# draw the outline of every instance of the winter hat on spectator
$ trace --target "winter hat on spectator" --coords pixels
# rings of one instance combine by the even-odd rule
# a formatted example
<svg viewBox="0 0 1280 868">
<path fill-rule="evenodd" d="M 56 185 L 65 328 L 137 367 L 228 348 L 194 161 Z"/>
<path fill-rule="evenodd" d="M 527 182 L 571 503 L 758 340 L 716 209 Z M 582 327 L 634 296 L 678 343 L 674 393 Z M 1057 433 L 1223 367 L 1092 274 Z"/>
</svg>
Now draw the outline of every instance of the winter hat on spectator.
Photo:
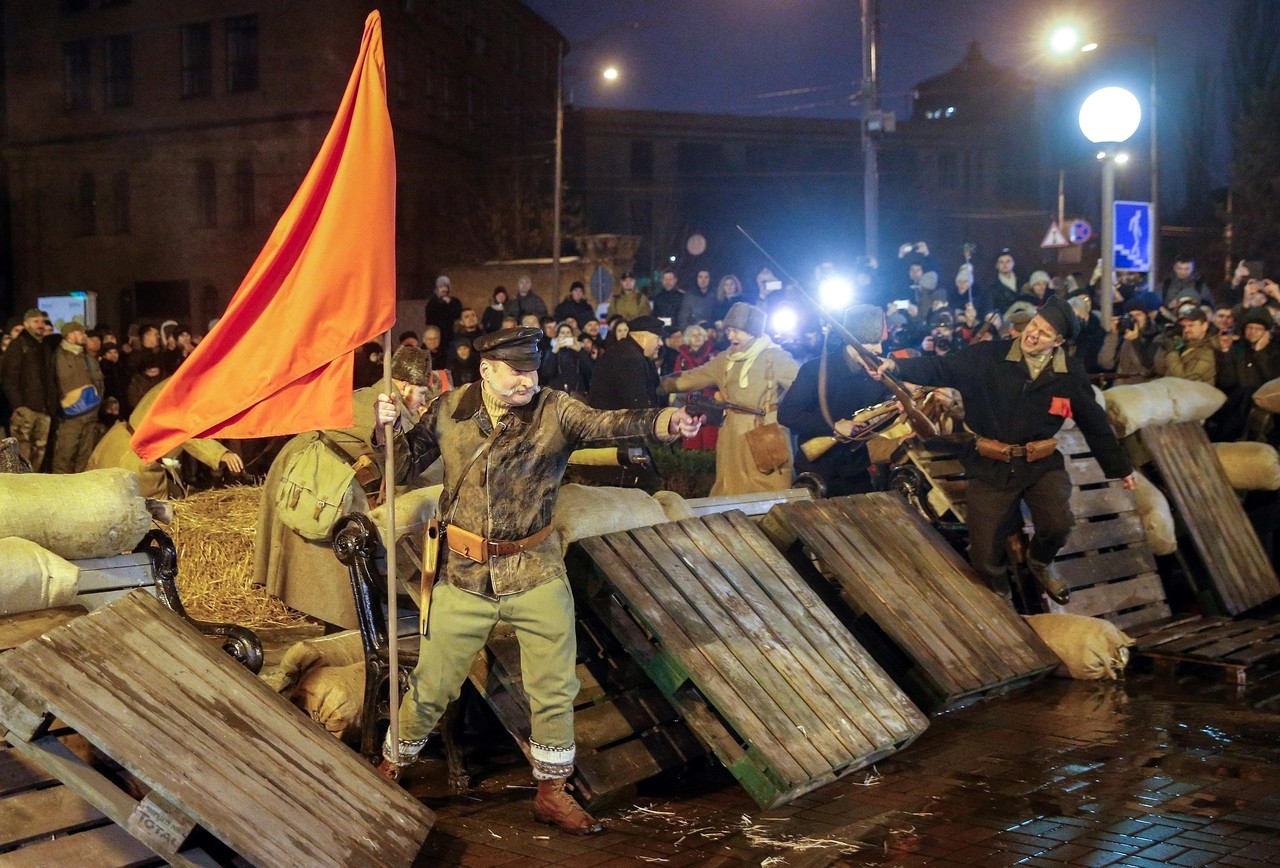
<svg viewBox="0 0 1280 868">
<path fill-rule="evenodd" d="M 1050 274 L 1043 270 L 1037 270 L 1032 272 L 1027 281 L 1027 284 L 1033 286 L 1037 283 L 1042 282 L 1047 284 L 1051 282 Z"/>
<path fill-rule="evenodd" d="M 665 325 L 661 319 L 652 315 L 644 315 L 628 321 L 627 325 L 631 333 L 640 332 L 647 332 L 660 336 L 664 336 L 664 331 Z"/>
<path fill-rule="evenodd" d="M 73 320 L 66 323 L 61 327 L 60 332 L 61 336 L 65 338 L 75 333 L 85 333 L 87 330 L 83 323 Z"/>
<path fill-rule="evenodd" d="M 762 309 L 743 302 L 737 302 L 730 307 L 723 321 L 725 328 L 735 328 L 755 336 L 763 334 L 766 323 L 766 314 Z"/>
<path fill-rule="evenodd" d="M 1273 327 L 1275 322 L 1268 308 L 1264 307 L 1251 307 L 1244 314 L 1240 324 L 1241 329 L 1250 324 L 1259 324 L 1269 329 Z"/>
<path fill-rule="evenodd" d="M 1177 316 L 1177 321 L 1190 320 L 1201 322 L 1208 322 L 1208 316 L 1204 308 L 1198 305 L 1185 305 L 1179 309 Z"/>
<path fill-rule="evenodd" d="M 844 316 L 844 326 L 858 342 L 865 344 L 878 344 L 884 340 L 885 316 L 883 309 L 873 305 L 859 304 L 849 307 Z"/>
<path fill-rule="evenodd" d="M 974 282 L 974 273 L 972 265 L 967 262 L 960 266 L 956 276 L 956 280 L 966 280 L 971 284 Z"/>
<path fill-rule="evenodd" d="M 430 385 L 430 377 L 432 369 L 430 351 L 424 348 L 409 346 L 400 346 L 392 356 L 391 375 L 393 379 L 402 381 L 418 387 Z"/>
</svg>

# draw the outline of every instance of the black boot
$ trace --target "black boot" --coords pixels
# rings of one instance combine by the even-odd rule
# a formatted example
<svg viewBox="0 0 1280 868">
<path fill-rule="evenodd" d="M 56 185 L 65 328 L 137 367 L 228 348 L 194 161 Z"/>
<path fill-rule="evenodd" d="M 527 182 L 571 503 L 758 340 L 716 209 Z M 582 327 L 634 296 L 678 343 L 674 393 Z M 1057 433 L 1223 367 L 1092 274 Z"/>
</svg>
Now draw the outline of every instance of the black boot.
<svg viewBox="0 0 1280 868">
<path fill-rule="evenodd" d="M 1052 572 L 1049 564 L 1042 563 L 1028 556 L 1026 565 L 1034 578 L 1051 600 L 1060 605 L 1065 605 L 1070 601 L 1071 592 L 1067 584 Z"/>
</svg>

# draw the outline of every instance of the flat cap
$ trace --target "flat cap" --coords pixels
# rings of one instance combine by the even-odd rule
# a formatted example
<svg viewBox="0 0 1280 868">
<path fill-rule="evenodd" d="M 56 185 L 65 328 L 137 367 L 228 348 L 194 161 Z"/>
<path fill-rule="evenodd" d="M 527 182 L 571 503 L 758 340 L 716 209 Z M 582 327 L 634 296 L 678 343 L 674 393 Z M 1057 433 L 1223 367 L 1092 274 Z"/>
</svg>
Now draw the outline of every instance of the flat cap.
<svg viewBox="0 0 1280 868">
<path fill-rule="evenodd" d="M 534 371 L 541 365 L 542 355 L 538 344 L 544 333 L 540 329 L 525 327 L 516 327 L 497 331 L 475 339 L 473 346 L 483 359 L 503 362 L 520 371 Z"/>
<path fill-rule="evenodd" d="M 1039 314 L 1065 342 L 1072 342 L 1078 337 L 1080 329 L 1080 322 L 1071 306 L 1055 295 L 1048 297 L 1039 310 Z"/>
<path fill-rule="evenodd" d="M 659 336 L 663 335 L 665 325 L 661 319 L 652 315 L 645 315 L 634 318 L 627 322 L 630 332 L 648 332 Z"/>
</svg>

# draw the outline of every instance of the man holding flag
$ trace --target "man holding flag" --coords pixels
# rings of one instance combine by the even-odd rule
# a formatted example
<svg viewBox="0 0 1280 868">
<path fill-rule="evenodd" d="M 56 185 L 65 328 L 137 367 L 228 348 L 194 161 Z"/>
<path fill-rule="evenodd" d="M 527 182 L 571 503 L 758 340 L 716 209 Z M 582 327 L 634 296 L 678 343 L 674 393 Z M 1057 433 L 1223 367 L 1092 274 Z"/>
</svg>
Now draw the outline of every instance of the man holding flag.
<svg viewBox="0 0 1280 868">
<path fill-rule="evenodd" d="M 406 478 L 442 457 L 445 480 L 438 511 L 443 534 L 437 588 L 423 598 L 429 602 L 419 657 L 400 714 L 398 744 L 388 735 L 379 772 L 392 779 L 417 757 L 449 701 L 456 698 L 472 663 L 499 619 L 512 625 L 520 642 L 524 683 L 530 699 L 532 772 L 538 783 L 534 818 L 578 835 L 598 832 L 602 828 L 564 789 L 574 765 L 573 703 L 578 691 L 574 607 L 558 536 L 549 524 L 570 452 L 581 445 L 644 439 L 652 443 L 670 443 L 696 434 L 702 422 L 682 408 L 598 411 L 559 391 L 538 389 L 540 329 L 515 327 L 476 339 L 482 380 L 438 397 L 412 429 L 395 435 L 407 448 Z M 376 407 L 379 425 L 394 424 L 400 417 L 394 401 L 381 394 Z"/>
</svg>

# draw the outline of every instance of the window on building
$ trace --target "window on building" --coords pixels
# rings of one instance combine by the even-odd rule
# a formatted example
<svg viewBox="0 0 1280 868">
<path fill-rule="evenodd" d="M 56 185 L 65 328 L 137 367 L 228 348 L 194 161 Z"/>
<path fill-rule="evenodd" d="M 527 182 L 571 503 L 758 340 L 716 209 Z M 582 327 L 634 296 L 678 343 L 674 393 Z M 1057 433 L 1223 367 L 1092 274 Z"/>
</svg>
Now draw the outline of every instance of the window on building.
<svg viewBox="0 0 1280 868">
<path fill-rule="evenodd" d="M 677 171 L 681 177 L 701 177 L 714 174 L 722 169 L 724 158 L 724 149 L 719 143 L 709 142 L 680 142 L 677 148 Z"/>
<path fill-rule="evenodd" d="M 196 191 L 197 195 L 196 208 L 197 225 L 202 228 L 215 228 L 217 224 L 217 209 L 216 176 L 215 167 L 211 161 L 199 161 L 196 165 Z"/>
<path fill-rule="evenodd" d="M 959 188 L 961 184 L 959 159 L 955 151 L 940 151 L 937 158 L 938 172 L 938 182 L 941 189 L 954 190 Z"/>
<path fill-rule="evenodd" d="M 227 92 L 244 92 L 256 90 L 259 85 L 258 28 L 258 17 L 254 15 L 246 15 L 226 19 L 227 55 Z"/>
<path fill-rule="evenodd" d="M 130 203 L 130 184 L 128 172 L 124 170 L 119 170 L 112 177 L 112 229 L 115 234 L 129 234 L 131 230 Z"/>
<path fill-rule="evenodd" d="M 194 22 L 181 26 L 182 97 L 208 96 L 212 94 L 213 55 L 212 50 L 212 25 L 208 22 Z"/>
<path fill-rule="evenodd" d="M 63 44 L 64 76 L 64 105 L 67 110 L 78 110 L 91 108 L 91 40 L 84 39 Z"/>
<path fill-rule="evenodd" d="M 241 230 L 252 228 L 255 222 L 254 203 L 254 173 L 252 163 L 248 160 L 242 160 L 237 163 L 234 182 L 234 200 L 236 227 Z"/>
<path fill-rule="evenodd" d="M 133 83 L 132 37 L 128 35 L 107 36 L 105 43 L 105 102 L 108 107 L 122 107 L 132 105 L 134 100 Z"/>
<path fill-rule="evenodd" d="M 91 236 L 96 234 L 97 223 L 96 204 L 96 186 L 95 179 L 92 173 L 86 172 L 77 177 L 75 194 L 76 226 L 79 236 Z"/>
<path fill-rule="evenodd" d="M 631 178 L 639 180 L 652 180 L 654 176 L 654 145 L 652 140 L 640 139 L 630 141 L 630 152 Z"/>
</svg>

